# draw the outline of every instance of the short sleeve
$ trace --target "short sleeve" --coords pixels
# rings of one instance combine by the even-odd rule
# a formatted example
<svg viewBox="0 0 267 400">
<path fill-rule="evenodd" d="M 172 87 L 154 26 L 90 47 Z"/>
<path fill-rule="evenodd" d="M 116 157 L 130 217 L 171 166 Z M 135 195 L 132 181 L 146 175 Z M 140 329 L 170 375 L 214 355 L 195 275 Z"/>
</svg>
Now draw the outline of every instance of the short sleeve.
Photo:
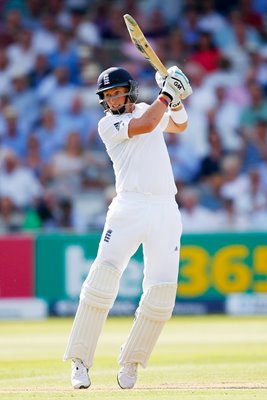
<svg viewBox="0 0 267 400">
<path fill-rule="evenodd" d="M 99 134 L 101 138 L 107 149 L 110 149 L 125 140 L 129 140 L 128 131 L 128 125 L 131 119 L 124 116 L 108 116 L 103 118 L 99 121 L 98 128 Z"/>
</svg>

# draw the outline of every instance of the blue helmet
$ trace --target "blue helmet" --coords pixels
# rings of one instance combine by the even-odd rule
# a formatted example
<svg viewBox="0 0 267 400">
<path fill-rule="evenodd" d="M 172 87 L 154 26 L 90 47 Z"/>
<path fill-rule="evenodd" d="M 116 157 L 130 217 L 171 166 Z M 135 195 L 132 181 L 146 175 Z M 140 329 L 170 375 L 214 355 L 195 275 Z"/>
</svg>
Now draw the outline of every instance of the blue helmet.
<svg viewBox="0 0 267 400">
<path fill-rule="evenodd" d="M 131 102 L 134 103 L 137 101 L 138 93 L 138 84 L 132 77 L 129 72 L 122 68 L 116 67 L 111 67 L 101 73 L 97 81 L 97 89 L 96 93 L 99 97 L 99 102 L 104 108 L 106 111 L 110 108 L 104 100 L 103 92 L 110 89 L 117 87 L 125 87 L 129 88 L 127 95 Z"/>
</svg>

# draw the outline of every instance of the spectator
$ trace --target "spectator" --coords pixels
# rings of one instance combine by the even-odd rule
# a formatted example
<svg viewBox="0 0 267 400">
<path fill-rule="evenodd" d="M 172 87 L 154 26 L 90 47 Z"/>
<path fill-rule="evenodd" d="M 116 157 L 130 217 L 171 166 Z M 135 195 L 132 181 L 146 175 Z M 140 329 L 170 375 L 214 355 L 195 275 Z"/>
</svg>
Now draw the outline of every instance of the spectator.
<svg viewBox="0 0 267 400">
<path fill-rule="evenodd" d="M 27 132 L 22 126 L 21 121 L 18 116 L 18 114 L 15 108 L 11 106 L 8 106 L 3 109 L 3 113 L 2 130 L 0 137 L 1 145 L 11 150 L 16 153 L 19 157 L 23 157 L 25 155 L 26 145 L 26 140 Z"/>
<path fill-rule="evenodd" d="M 243 144 L 243 164 L 242 168 L 246 173 L 250 168 L 254 166 L 258 166 L 262 163 L 267 162 L 267 120 L 258 120 L 252 128 L 245 137 Z"/>
<path fill-rule="evenodd" d="M 251 55 L 251 67 L 248 71 L 247 75 L 248 75 L 252 76 L 255 81 L 256 82 L 263 88 L 265 96 L 266 96 L 267 92 L 267 46 L 263 46 L 259 49 L 255 49 L 254 54 L 253 52 L 254 57 L 252 59 L 252 52 Z"/>
<path fill-rule="evenodd" d="M 13 44 L 16 40 L 23 28 L 22 27 L 23 25 L 22 20 L 23 20 L 21 11 L 16 8 L 9 10 L 10 11 L 5 10 L 5 15 L 2 23 L 0 29 L 0 47 L 5 49 L 9 46 Z"/>
<path fill-rule="evenodd" d="M 212 37 L 212 33 L 203 31 L 200 32 L 198 40 L 195 47 L 192 52 L 190 60 L 199 64 L 208 72 L 212 72 L 216 71 L 219 65 L 219 61 L 221 56 L 221 52 L 220 51 L 215 44 Z"/>
<path fill-rule="evenodd" d="M 105 188 L 104 193 L 104 204 L 101 210 L 96 213 L 93 214 L 91 218 L 87 221 L 87 229 L 91 230 L 100 231 L 103 229 L 105 223 L 107 210 L 113 199 L 116 195 L 115 185 L 110 185 Z"/>
<path fill-rule="evenodd" d="M 254 0 L 240 0 L 240 13 L 242 14 L 245 24 L 249 27 L 254 27 L 261 34 L 264 30 L 264 20 L 262 14 L 256 11 L 253 7 Z"/>
<path fill-rule="evenodd" d="M 11 87 L 10 66 L 8 58 L 6 54 L 6 50 L 2 48 L 0 48 L 0 95 L 4 95 L 8 93 L 11 89 Z"/>
<path fill-rule="evenodd" d="M 213 36 L 214 35 L 221 32 L 226 25 L 226 21 L 223 15 L 218 12 L 217 11 L 215 7 L 215 1 L 213 0 L 202 0 L 200 6 L 200 16 L 198 26 L 199 24 L 199 29 L 211 32 Z"/>
<path fill-rule="evenodd" d="M 199 174 L 198 178 L 202 181 L 214 174 L 217 174 L 221 172 L 221 160 L 224 154 L 222 146 L 221 139 L 215 126 L 211 124 L 209 127 L 208 137 L 209 145 L 209 151 L 207 155 L 201 161 L 199 170 Z"/>
<path fill-rule="evenodd" d="M 240 86 L 243 82 L 244 77 L 237 72 L 233 70 L 233 67 L 230 59 L 226 56 L 222 54 L 218 61 L 217 69 L 206 76 L 205 81 L 206 86 L 210 88 L 214 91 L 219 86 L 225 87 L 228 93 L 229 92 Z"/>
<path fill-rule="evenodd" d="M 256 124 L 258 120 L 267 120 L 267 101 L 264 95 L 264 92 L 261 86 L 255 82 L 251 82 L 248 87 L 250 99 L 250 102 L 248 106 L 244 107 L 241 111 L 240 121 L 240 125 L 241 133 L 246 136 L 254 125 Z"/>
<path fill-rule="evenodd" d="M 56 69 L 64 66 L 68 71 L 70 82 L 74 84 L 77 83 L 78 69 L 78 60 L 77 45 L 74 44 L 72 40 L 71 29 L 64 27 L 57 30 L 57 43 L 58 43 L 57 47 L 49 56 L 49 62 L 52 68 Z"/>
<path fill-rule="evenodd" d="M 0 171 L 0 197 L 9 197 L 13 205 L 17 208 L 24 211 L 27 207 L 31 207 L 35 202 L 42 194 L 42 188 L 39 181 L 34 175 L 30 169 L 24 166 L 21 166 L 17 157 L 11 150 L 4 155 L 3 164 Z"/>
<path fill-rule="evenodd" d="M 83 173 L 88 177 L 88 175 L 92 170 L 95 175 L 95 167 L 98 174 L 107 164 L 102 160 L 96 159 L 92 153 L 83 148 L 80 136 L 77 132 L 73 131 L 69 133 L 69 134 L 66 140 L 66 146 L 52 158 L 51 169 L 53 184 L 60 191 L 68 197 L 71 197 L 75 194 L 80 193 L 82 189 Z"/>
<path fill-rule="evenodd" d="M 165 138 L 172 165 L 175 180 L 177 184 L 184 183 L 191 183 L 196 177 L 198 173 L 199 169 L 199 158 L 194 154 L 194 150 L 192 146 L 188 143 L 181 141 L 180 135 L 170 133 L 169 134 L 165 134 Z"/>
<path fill-rule="evenodd" d="M 52 74 L 52 69 L 49 64 L 47 55 L 43 53 L 37 53 L 35 59 L 34 68 L 29 77 L 31 87 L 36 88 L 40 85 L 45 78 Z"/>
<path fill-rule="evenodd" d="M 121 24 L 122 12 L 121 7 L 117 4 L 116 4 L 112 7 L 110 7 L 109 12 L 109 18 L 105 21 L 105 25 L 101 27 L 103 28 L 102 29 L 100 33 L 101 35 L 101 39 L 108 42 L 121 40 L 122 39 L 126 37 L 127 32 L 125 32 L 125 29 L 122 23 Z"/>
<path fill-rule="evenodd" d="M 232 56 L 235 47 L 241 45 L 242 48 L 245 43 L 244 49 L 246 52 L 247 44 L 253 44 L 253 47 L 260 44 L 260 38 L 259 34 L 256 29 L 253 28 L 246 25 L 241 11 L 237 6 L 233 6 L 229 11 L 227 18 L 227 23 L 222 29 L 215 33 L 215 41 L 219 47 L 223 51 L 229 48 L 231 51 Z M 241 31 L 238 33 L 239 29 Z M 242 30 L 242 35 L 240 34 Z"/>
<path fill-rule="evenodd" d="M 198 7 L 190 6 L 186 6 L 180 23 L 180 28 L 183 40 L 189 52 L 196 46 L 199 40 L 199 38 L 200 32 L 198 23 L 199 19 L 199 14 L 197 8 Z"/>
<path fill-rule="evenodd" d="M 41 15 L 40 26 L 36 28 L 33 38 L 33 48 L 36 54 L 42 54 L 48 56 L 56 51 L 58 44 L 57 35 L 56 37 L 57 27 L 55 16 L 50 13 L 46 12 L 46 13 Z"/>
<path fill-rule="evenodd" d="M 97 26 L 93 21 L 90 15 L 86 14 L 86 10 L 80 10 L 74 7 L 71 11 L 71 27 L 73 31 L 75 36 L 78 40 L 78 41 L 88 45 L 94 48 L 98 48 L 101 44 L 101 40 L 100 33 Z"/>
<path fill-rule="evenodd" d="M 15 69 L 19 66 L 21 70 L 25 71 L 26 75 L 33 71 L 34 66 L 35 56 L 35 52 L 32 45 L 32 34 L 31 30 L 27 29 L 22 29 L 16 39 L 16 42 L 11 45 L 7 48 L 7 54 L 11 67 Z"/>
<path fill-rule="evenodd" d="M 77 93 L 77 87 L 70 82 L 69 69 L 65 65 L 60 65 L 53 70 L 53 75 L 45 78 L 39 86 L 37 91 L 39 99 L 43 104 L 52 108 L 53 108 L 56 113 L 60 114 L 64 113 L 68 111 L 73 100 Z"/>
<path fill-rule="evenodd" d="M 258 169 L 254 167 L 249 170 L 248 176 L 249 180 L 247 189 L 240 198 L 236 204 L 236 208 L 239 212 L 243 214 L 252 221 L 254 220 L 258 213 L 262 213 L 265 210 L 267 210 L 267 193 L 264 192 L 261 183 L 260 174 Z"/>
<path fill-rule="evenodd" d="M 164 38 L 168 37 L 170 32 L 170 28 L 162 12 L 159 8 L 156 8 L 151 10 L 150 16 L 147 21 L 147 25 L 146 32 L 147 37 L 154 39 Z M 167 44 L 167 41 L 162 43 Z"/>
<path fill-rule="evenodd" d="M 10 97 L 11 104 L 17 109 L 18 115 L 20 119 L 23 123 L 25 129 L 29 130 L 35 126 L 38 120 L 39 116 L 39 104 L 37 100 L 36 92 L 30 87 L 30 82 L 28 76 L 24 70 L 18 66 L 11 71 L 12 85 L 12 89 Z"/>
<path fill-rule="evenodd" d="M 24 219 L 22 225 L 22 230 L 25 231 L 35 231 L 40 229 L 41 227 L 41 221 L 35 207 L 27 207 L 27 208 L 25 211 Z"/>
<path fill-rule="evenodd" d="M 40 147 L 40 143 L 38 137 L 33 133 L 27 137 L 25 156 L 22 160 L 22 165 L 23 165 L 31 169 L 35 176 L 39 179 L 42 184 L 46 184 L 47 182 L 47 165 L 42 157 Z"/>
<path fill-rule="evenodd" d="M 197 189 L 190 187 L 188 187 L 183 189 L 180 196 L 178 192 L 178 196 L 181 200 L 181 213 L 183 228 L 184 233 L 193 232 L 205 232 L 212 231 L 216 229 L 215 220 L 216 213 L 203 206 L 199 204 L 199 194 Z"/>
<path fill-rule="evenodd" d="M 57 217 L 56 217 L 58 206 L 58 193 L 56 196 L 56 194 L 53 190 L 49 189 L 45 189 L 42 196 L 37 202 L 36 207 L 36 211 L 39 217 L 42 229 L 45 231 L 52 231 L 57 229 L 58 228 L 57 223 Z"/>
<path fill-rule="evenodd" d="M 212 172 L 213 173 L 200 181 L 198 186 L 199 192 L 199 203 L 203 206 L 213 211 L 219 211 L 223 206 L 223 199 L 221 195 L 221 189 L 223 182 L 223 178 L 221 173 Z"/>
<path fill-rule="evenodd" d="M 62 229 L 65 230 L 71 230 L 75 227 L 74 226 L 73 204 L 71 198 L 66 197 L 59 200 L 57 213 L 56 217 L 57 223 L 57 227 Z"/>
<path fill-rule="evenodd" d="M 222 163 L 222 171 L 224 180 L 223 184 L 221 188 L 221 193 L 222 197 L 228 199 L 232 199 L 236 208 L 241 199 L 245 194 L 248 189 L 249 184 L 249 180 L 247 175 L 241 172 L 242 160 L 240 156 L 236 154 L 231 154 L 233 155 L 228 155 L 223 158 Z"/>
<path fill-rule="evenodd" d="M 249 222 L 247 216 L 239 213 L 236 209 L 235 204 L 235 200 L 230 197 L 224 197 L 221 209 L 217 211 L 216 216 L 216 230 L 221 231 L 231 232 L 238 231 L 243 231 L 248 230 L 249 226 Z"/>
<path fill-rule="evenodd" d="M 203 67 L 196 63 L 189 62 L 185 66 L 184 70 L 190 81 L 193 90 L 194 96 L 190 96 L 186 102 L 186 107 L 190 122 L 189 126 L 187 128 L 186 135 L 181 135 L 181 140 L 186 142 L 193 146 L 195 154 L 200 158 L 205 157 L 208 153 L 208 120 L 206 115 L 207 111 L 211 108 L 215 101 L 215 97 L 213 92 L 210 88 L 206 86 L 205 81 L 206 73 Z"/>
<path fill-rule="evenodd" d="M 145 19 L 149 19 L 150 15 L 153 10 L 159 10 L 163 17 L 166 22 L 171 26 L 177 22 L 177 16 L 181 15 L 184 1 L 168 0 L 168 2 L 164 2 L 161 0 L 151 0 L 148 2 L 134 2 L 136 8 L 139 4 L 139 9 L 135 9 L 135 16 L 137 13 L 138 17 L 138 21 L 142 16 L 141 14 L 147 18 Z M 133 0 L 131 1 L 133 4 Z"/>
<path fill-rule="evenodd" d="M 69 110 L 63 114 L 61 120 L 62 128 L 66 136 L 71 131 L 75 131 L 79 133 L 82 143 L 87 147 L 89 143 L 89 138 L 92 127 L 92 118 L 90 113 L 85 109 L 83 101 L 81 96 L 77 92 L 77 95 L 72 99 Z"/>
<path fill-rule="evenodd" d="M 88 127 L 86 142 L 90 149 L 95 150 L 105 150 L 103 143 L 99 137 L 97 129 L 98 123 L 102 115 L 102 111 L 99 106 L 98 102 L 95 95 L 95 84 L 96 80 L 100 73 L 100 67 L 98 63 L 94 62 L 90 62 L 84 66 L 81 72 L 81 76 L 82 86 L 79 91 L 79 95 L 82 100 L 84 108 L 88 114 L 90 119 L 90 124 Z"/>
<path fill-rule="evenodd" d="M 22 226 L 24 216 L 22 211 L 17 209 L 16 208 L 10 198 L 6 196 L 2 196 L 4 197 L 0 197 L 0 234 L 4 234 L 9 233 L 20 231 Z"/>
<path fill-rule="evenodd" d="M 62 126 L 60 117 L 55 113 L 53 109 L 48 107 L 44 107 L 41 114 L 41 121 L 38 128 L 36 129 L 35 133 L 40 145 L 40 156 L 45 162 L 49 162 L 55 154 L 58 151 L 62 148 L 64 141 L 64 131 Z"/>
<path fill-rule="evenodd" d="M 227 90 L 224 86 L 218 85 L 215 90 L 215 101 L 212 107 L 208 110 L 207 117 L 208 115 L 209 124 L 214 125 L 220 138 L 220 139 L 224 153 L 228 153 L 237 152 L 241 150 L 242 142 L 239 130 L 240 117 L 241 111 L 241 107 L 235 102 L 228 98 L 227 94 Z"/>
<path fill-rule="evenodd" d="M 166 53 L 166 57 L 168 61 L 168 65 L 183 65 L 184 61 L 187 56 L 187 49 L 183 39 L 181 30 L 179 28 L 175 28 L 170 31 L 170 33 L 168 36 L 168 46 L 166 45 L 167 50 Z"/>
<path fill-rule="evenodd" d="M 224 32 L 220 32 L 221 37 L 223 38 L 223 42 L 228 44 L 222 50 L 223 54 L 227 56 L 231 60 L 234 70 L 238 73 L 244 76 L 246 72 L 250 65 L 250 60 L 249 51 L 259 48 L 261 40 L 256 30 L 247 26 L 244 22 L 242 16 L 239 11 L 235 10 L 230 14 L 231 27 L 230 29 L 228 43 L 227 42 L 227 33 L 224 37 Z"/>
<path fill-rule="evenodd" d="M 81 65 L 81 73 L 80 71 L 81 83 L 82 85 L 79 91 L 83 101 L 84 107 L 88 109 L 91 109 L 91 107 L 95 107 L 96 109 L 95 111 L 99 109 L 98 107 L 99 105 L 95 97 L 95 84 L 96 80 L 100 73 L 100 66 L 98 63 L 88 60 L 89 61 L 85 64 Z"/>
</svg>

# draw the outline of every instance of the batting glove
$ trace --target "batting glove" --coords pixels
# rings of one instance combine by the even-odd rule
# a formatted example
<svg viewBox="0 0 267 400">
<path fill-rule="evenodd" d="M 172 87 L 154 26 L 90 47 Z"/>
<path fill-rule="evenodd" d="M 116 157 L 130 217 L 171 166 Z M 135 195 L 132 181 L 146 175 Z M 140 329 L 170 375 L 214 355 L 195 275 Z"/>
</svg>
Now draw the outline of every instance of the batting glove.
<svg viewBox="0 0 267 400">
<path fill-rule="evenodd" d="M 155 77 L 158 87 L 162 90 L 164 83 L 164 82 L 166 78 L 162 77 L 162 75 L 157 71 L 155 75 Z"/>
<path fill-rule="evenodd" d="M 192 94 L 192 89 L 188 79 L 184 73 L 176 66 L 172 66 L 172 67 L 168 69 L 169 74 L 168 78 L 169 77 L 173 78 L 174 84 L 177 89 L 179 97 L 183 100 Z M 157 72 L 155 78 L 158 85 L 160 89 L 163 89 L 165 79 Z M 174 102 L 177 103 L 177 101 Z"/>
<path fill-rule="evenodd" d="M 176 98 L 179 93 L 177 86 L 177 82 L 176 79 L 171 76 L 167 76 L 167 77 L 164 82 L 163 87 L 161 91 L 161 93 L 169 97 L 171 102 L 172 102 L 174 98 Z"/>
</svg>

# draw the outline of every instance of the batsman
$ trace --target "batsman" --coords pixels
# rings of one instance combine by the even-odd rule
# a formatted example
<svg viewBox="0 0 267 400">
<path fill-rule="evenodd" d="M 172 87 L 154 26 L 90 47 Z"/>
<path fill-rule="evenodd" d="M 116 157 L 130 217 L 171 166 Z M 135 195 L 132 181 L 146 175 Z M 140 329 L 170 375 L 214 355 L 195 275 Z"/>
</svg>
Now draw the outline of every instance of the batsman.
<svg viewBox="0 0 267 400">
<path fill-rule="evenodd" d="M 98 123 L 99 134 L 113 163 L 116 183 L 116 195 L 109 207 L 103 232 L 99 245 L 97 256 L 81 289 L 79 304 L 63 360 L 72 359 L 71 380 L 72 386 L 76 389 L 88 388 L 90 384 L 89 371 L 92 366 L 97 343 L 104 323 L 118 293 L 120 279 L 132 256 L 142 243 L 144 263 L 143 291 L 128 338 L 121 347 L 118 359 L 120 367 L 117 377 L 118 384 L 123 389 L 131 389 L 135 386 L 139 366 L 146 367 L 150 357 L 166 321 L 171 317 L 176 297 L 182 227 L 180 213 L 175 199 L 176 187 L 163 132 L 181 133 L 187 128 L 188 118 L 182 101 L 192 93 L 191 85 L 184 73 L 178 67 L 174 66 L 168 70 L 168 76 L 164 79 L 156 72 L 156 81 L 160 88 L 160 93 L 152 104 L 137 103 L 138 85 L 128 71 L 119 67 L 113 67 L 101 72 L 97 82 L 97 95 L 106 115 Z"/>
</svg>

